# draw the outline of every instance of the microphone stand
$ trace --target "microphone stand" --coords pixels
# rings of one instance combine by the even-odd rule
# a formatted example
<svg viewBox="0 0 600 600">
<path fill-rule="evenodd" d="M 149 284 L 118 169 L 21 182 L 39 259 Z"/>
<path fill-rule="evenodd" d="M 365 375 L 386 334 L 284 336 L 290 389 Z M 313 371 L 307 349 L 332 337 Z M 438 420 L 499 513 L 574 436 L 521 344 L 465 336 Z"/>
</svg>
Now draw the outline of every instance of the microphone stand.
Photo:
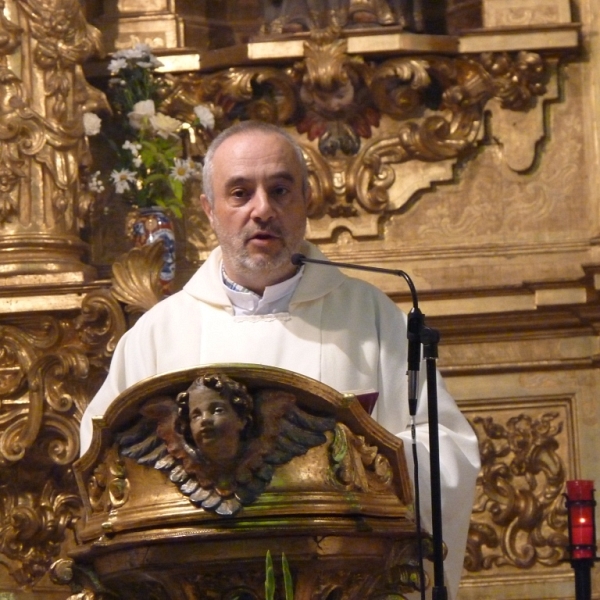
<svg viewBox="0 0 600 600">
<path fill-rule="evenodd" d="M 421 330 L 421 338 L 426 366 L 428 401 L 429 438 L 430 446 L 430 475 L 432 522 L 434 578 L 432 590 L 432 600 L 447 600 L 448 596 L 443 573 L 443 544 L 442 521 L 441 492 L 441 470 L 440 466 L 438 402 L 437 395 L 437 370 L 436 363 L 438 356 L 437 346 L 439 341 L 439 331 L 423 326 Z"/>
<path fill-rule="evenodd" d="M 418 299 L 415 286 L 408 274 L 404 271 L 310 258 L 298 253 L 291 256 L 291 261 L 296 267 L 308 263 L 396 275 L 405 278 L 411 292 L 413 307 L 408 315 L 407 336 L 409 341 L 408 362 L 409 411 L 412 419 L 412 434 L 415 441 L 414 417 L 416 413 L 418 384 L 418 367 L 410 364 L 416 358 L 420 359 L 420 350 L 423 346 L 423 356 L 426 362 L 430 456 L 430 481 L 434 579 L 432 589 L 432 600 L 447 600 L 448 595 L 444 580 L 443 561 L 443 539 L 441 497 L 441 478 L 439 440 L 439 428 L 437 386 L 437 370 L 436 363 L 438 356 L 437 348 L 440 337 L 438 331 L 425 325 L 424 316 L 418 307 Z M 415 493 L 418 500 L 418 473 L 414 474 Z M 422 564 L 422 550 L 419 536 L 418 540 L 419 546 L 418 550 L 421 566 Z M 417 522 L 420 529 L 419 507 L 417 502 L 416 512 Z M 416 449 L 412 450 L 416 461 Z M 424 582 L 422 571 L 420 582 Z M 423 585 L 421 591 L 423 596 Z"/>
</svg>

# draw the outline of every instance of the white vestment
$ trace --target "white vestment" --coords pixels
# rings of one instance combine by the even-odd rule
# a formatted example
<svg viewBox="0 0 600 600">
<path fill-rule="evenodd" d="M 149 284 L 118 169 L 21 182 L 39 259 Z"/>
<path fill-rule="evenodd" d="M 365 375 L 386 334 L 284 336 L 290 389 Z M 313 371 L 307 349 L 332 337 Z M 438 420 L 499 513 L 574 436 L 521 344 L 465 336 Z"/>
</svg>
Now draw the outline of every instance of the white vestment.
<svg viewBox="0 0 600 600">
<path fill-rule="evenodd" d="M 102 415 L 117 395 L 133 384 L 153 375 L 214 363 L 250 363 L 284 368 L 316 379 L 339 391 L 378 390 L 379 397 L 372 415 L 384 427 L 403 439 L 410 472 L 413 464 L 407 394 L 407 350 L 406 317 L 384 293 L 366 282 L 346 276 L 336 268 L 307 264 L 286 313 L 256 316 L 235 316 L 221 282 L 221 250 L 217 248 L 181 291 L 162 301 L 145 314 L 121 339 L 115 351 L 107 379 L 86 410 L 81 423 L 81 452 L 89 447 L 92 431 L 91 416 Z M 477 437 L 438 377 L 438 403 L 443 525 L 443 536 L 448 549 L 444 569 L 450 600 L 455 599 L 461 574 L 475 483 L 480 464 Z M 422 367 L 420 398 L 416 416 L 421 498 L 421 521 L 426 530 L 431 531 L 428 436 L 425 371 Z M 308 257 L 325 259 L 315 246 L 308 244 L 302 249 Z"/>
</svg>

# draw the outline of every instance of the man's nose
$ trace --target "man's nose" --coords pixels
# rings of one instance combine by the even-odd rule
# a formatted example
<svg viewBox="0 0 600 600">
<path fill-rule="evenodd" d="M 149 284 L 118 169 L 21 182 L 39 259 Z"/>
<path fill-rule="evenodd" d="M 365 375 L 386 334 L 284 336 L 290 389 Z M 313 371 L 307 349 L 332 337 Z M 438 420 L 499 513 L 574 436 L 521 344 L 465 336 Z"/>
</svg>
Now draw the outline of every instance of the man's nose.
<svg viewBox="0 0 600 600">
<path fill-rule="evenodd" d="M 262 188 L 258 188 L 256 191 L 252 200 L 252 208 L 251 217 L 256 220 L 267 221 L 275 216 L 274 208 L 268 193 Z"/>
</svg>

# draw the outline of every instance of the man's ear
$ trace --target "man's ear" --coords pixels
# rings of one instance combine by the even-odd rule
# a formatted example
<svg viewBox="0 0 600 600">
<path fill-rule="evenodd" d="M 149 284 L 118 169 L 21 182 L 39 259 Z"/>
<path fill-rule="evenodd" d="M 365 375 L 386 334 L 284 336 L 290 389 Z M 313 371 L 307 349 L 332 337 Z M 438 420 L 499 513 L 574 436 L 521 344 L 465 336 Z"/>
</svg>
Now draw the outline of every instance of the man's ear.
<svg viewBox="0 0 600 600">
<path fill-rule="evenodd" d="M 200 199 L 200 203 L 203 210 L 207 216 L 212 227 L 213 221 L 213 210 L 211 205 L 206 195 L 201 193 Z"/>
</svg>

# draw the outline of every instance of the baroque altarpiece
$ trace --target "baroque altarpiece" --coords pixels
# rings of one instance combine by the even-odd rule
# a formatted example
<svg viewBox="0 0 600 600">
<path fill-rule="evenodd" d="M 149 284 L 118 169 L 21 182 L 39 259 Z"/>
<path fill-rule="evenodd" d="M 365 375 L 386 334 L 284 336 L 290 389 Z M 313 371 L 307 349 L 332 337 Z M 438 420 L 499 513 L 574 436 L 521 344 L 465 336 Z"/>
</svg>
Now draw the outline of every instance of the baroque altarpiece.
<svg viewBox="0 0 600 600">
<path fill-rule="evenodd" d="M 211 106 L 219 129 L 239 120 L 257 118 L 283 126 L 303 144 L 314 192 L 307 235 L 332 259 L 404 269 L 413 277 L 428 321 L 441 331 L 440 366 L 449 387 L 478 434 L 482 458 L 459 598 L 572 598 L 572 573 L 565 559 L 566 521 L 563 493 L 566 479 L 599 477 L 594 429 L 600 415 L 596 402 L 600 279 L 598 191 L 600 67 L 600 9 L 593 0 L 462 0 L 258 2 L 254 0 L 192 3 L 130 0 L 79 3 L 68 0 L 17 0 L 4 3 L 0 20 L 3 99 L 1 105 L 0 286 L 0 418 L 0 598 L 69 598 L 69 556 L 82 507 L 71 467 L 79 453 L 78 426 L 83 410 L 103 379 L 116 342 L 137 315 L 161 299 L 156 282 L 160 252 L 131 250 L 125 235 L 126 212 L 115 197 L 97 199 L 83 182 L 103 156 L 85 136 L 82 113 L 106 111 L 106 54 L 138 42 L 148 43 L 159 57 L 169 90 L 164 107 L 175 117 L 201 102 Z M 192 196 L 178 224 L 177 286 L 183 284 L 216 243 Z M 405 310 L 411 299 L 401 280 L 373 275 L 368 277 Z M 201 156 L 201 142 L 189 151 Z"/>
</svg>

